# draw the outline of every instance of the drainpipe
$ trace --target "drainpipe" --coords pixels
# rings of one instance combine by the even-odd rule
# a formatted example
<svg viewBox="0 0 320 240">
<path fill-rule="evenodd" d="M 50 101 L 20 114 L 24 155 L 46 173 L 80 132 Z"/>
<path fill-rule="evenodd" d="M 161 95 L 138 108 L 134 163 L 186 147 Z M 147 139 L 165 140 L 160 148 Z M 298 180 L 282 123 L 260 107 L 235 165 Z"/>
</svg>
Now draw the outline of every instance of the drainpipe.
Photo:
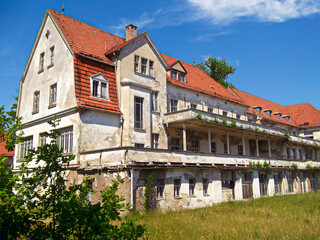
<svg viewBox="0 0 320 240">
<path fill-rule="evenodd" d="M 122 140 L 123 142 L 123 127 L 124 119 L 122 114 L 121 113 L 120 120 L 120 147 L 124 146 L 123 145 Z"/>
<path fill-rule="evenodd" d="M 135 208 L 134 207 L 133 205 L 134 203 L 134 195 L 133 197 L 134 192 L 133 187 L 134 189 L 134 170 L 133 166 L 130 170 L 131 176 L 131 209 Z"/>
</svg>

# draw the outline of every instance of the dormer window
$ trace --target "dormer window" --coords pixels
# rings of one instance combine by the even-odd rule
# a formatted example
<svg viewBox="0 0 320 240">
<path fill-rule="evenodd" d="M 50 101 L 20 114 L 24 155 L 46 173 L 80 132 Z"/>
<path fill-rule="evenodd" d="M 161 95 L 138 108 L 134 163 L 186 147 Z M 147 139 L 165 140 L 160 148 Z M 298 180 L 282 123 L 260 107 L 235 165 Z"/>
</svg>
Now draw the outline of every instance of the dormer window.
<svg viewBox="0 0 320 240">
<path fill-rule="evenodd" d="M 274 113 L 275 116 L 281 121 L 282 121 L 282 114 L 280 113 Z"/>
<path fill-rule="evenodd" d="M 179 80 L 182 82 L 186 82 L 186 74 L 181 72 L 179 74 Z"/>
<path fill-rule="evenodd" d="M 107 79 L 100 73 L 99 73 L 90 77 L 91 87 L 91 96 L 93 97 L 109 100 L 109 83 Z"/>
<path fill-rule="evenodd" d="M 252 108 L 257 112 L 258 112 L 259 115 L 262 115 L 262 107 L 258 106 L 256 106 Z"/>
<path fill-rule="evenodd" d="M 178 79 L 178 75 L 177 71 L 172 70 L 171 73 L 171 78 L 177 80 Z"/>
<path fill-rule="evenodd" d="M 272 118 L 272 110 L 264 110 L 265 113 L 271 118 Z"/>
<path fill-rule="evenodd" d="M 283 116 L 284 119 L 289 123 L 291 123 L 291 117 L 286 115 L 287 116 Z"/>
</svg>

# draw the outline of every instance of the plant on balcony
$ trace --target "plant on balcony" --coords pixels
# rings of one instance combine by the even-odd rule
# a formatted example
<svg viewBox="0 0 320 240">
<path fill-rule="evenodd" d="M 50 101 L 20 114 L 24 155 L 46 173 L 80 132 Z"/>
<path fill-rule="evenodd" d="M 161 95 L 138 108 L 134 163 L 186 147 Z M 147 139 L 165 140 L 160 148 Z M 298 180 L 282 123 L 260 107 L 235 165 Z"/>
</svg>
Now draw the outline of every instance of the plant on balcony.
<svg viewBox="0 0 320 240">
<path fill-rule="evenodd" d="M 264 166 L 259 162 L 258 162 L 254 165 L 256 165 L 256 167 L 262 168 Z"/>
<path fill-rule="evenodd" d="M 219 123 L 219 121 L 216 117 L 213 121 L 216 123 Z"/>
<path fill-rule="evenodd" d="M 284 132 L 284 136 L 288 139 L 286 140 L 290 140 L 290 132 L 287 130 L 285 130 Z"/>
<path fill-rule="evenodd" d="M 255 163 L 251 161 L 249 161 L 249 167 L 255 167 Z"/>
<path fill-rule="evenodd" d="M 222 124 L 227 125 L 227 121 L 228 120 L 224 119 L 222 120 Z"/>
<path fill-rule="evenodd" d="M 234 120 L 232 120 L 230 125 L 234 127 L 237 127 L 236 121 Z"/>
<path fill-rule="evenodd" d="M 256 126 L 255 131 L 259 132 L 259 128 L 257 127 Z"/>
<path fill-rule="evenodd" d="M 240 128 L 243 129 L 244 128 L 243 125 L 240 125 Z"/>
<path fill-rule="evenodd" d="M 201 114 L 197 114 L 195 118 L 201 120 L 202 120 L 202 115 Z"/>
<path fill-rule="evenodd" d="M 294 163 L 293 162 L 292 167 L 296 170 L 298 170 L 298 165 Z"/>
<path fill-rule="evenodd" d="M 270 166 L 270 164 L 266 161 L 264 161 L 263 166 L 265 168 L 269 168 Z"/>
<path fill-rule="evenodd" d="M 264 133 L 268 133 L 267 132 L 265 129 L 261 131 Z"/>
<path fill-rule="evenodd" d="M 250 125 L 248 129 L 250 130 L 254 130 L 253 129 Z"/>
<path fill-rule="evenodd" d="M 306 167 L 306 169 L 312 170 L 313 168 L 309 163 Z"/>
<path fill-rule="evenodd" d="M 207 118 L 202 118 L 202 120 L 208 122 L 210 120 Z"/>
</svg>

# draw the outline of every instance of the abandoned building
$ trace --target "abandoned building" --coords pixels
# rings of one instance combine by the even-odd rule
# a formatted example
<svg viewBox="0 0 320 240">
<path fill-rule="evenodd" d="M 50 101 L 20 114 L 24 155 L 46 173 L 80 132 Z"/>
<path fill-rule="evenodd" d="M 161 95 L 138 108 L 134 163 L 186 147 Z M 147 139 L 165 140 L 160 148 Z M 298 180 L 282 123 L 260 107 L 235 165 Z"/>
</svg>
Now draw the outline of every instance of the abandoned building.
<svg viewBox="0 0 320 240">
<path fill-rule="evenodd" d="M 15 149 L 14 168 L 18 167 L 29 149 L 44 145 L 48 140 L 43 133 L 51 129 L 47 121 L 56 116 L 61 120 L 58 128 L 61 134 L 56 141 L 66 154 L 76 155 L 68 171 L 68 180 L 80 183 L 87 176 L 93 177 L 92 188 L 98 191 L 105 188 L 118 174 L 124 179 L 124 184 L 120 186 L 119 192 L 136 209 L 143 208 L 146 177 L 153 173 L 152 207 L 163 209 L 194 208 L 233 199 L 238 200 L 268 196 L 310 192 L 320 189 L 320 111 L 308 103 L 283 106 L 234 88 L 225 88 L 195 66 L 159 52 L 147 32 L 137 35 L 137 26 L 131 25 L 126 26 L 126 39 L 116 36 L 52 10 L 47 9 L 26 66 L 20 84 L 17 115 L 23 118 L 25 138 Z M 92 201 L 99 201 L 99 194 L 92 196 Z"/>
</svg>

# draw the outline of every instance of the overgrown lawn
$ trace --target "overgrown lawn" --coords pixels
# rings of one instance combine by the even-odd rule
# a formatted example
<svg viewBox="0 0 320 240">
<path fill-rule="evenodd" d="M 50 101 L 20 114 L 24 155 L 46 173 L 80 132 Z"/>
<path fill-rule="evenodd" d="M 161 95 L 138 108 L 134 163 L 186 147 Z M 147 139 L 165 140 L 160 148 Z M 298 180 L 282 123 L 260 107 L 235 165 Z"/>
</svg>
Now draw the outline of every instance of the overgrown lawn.
<svg viewBox="0 0 320 240">
<path fill-rule="evenodd" d="M 150 229 L 151 233 L 148 239 L 320 239 L 320 193 L 313 193 L 285 196 L 281 196 L 238 202 L 230 202 L 212 206 L 207 208 L 161 213 L 156 211 L 152 211 L 145 213 L 139 223 L 143 223 Z"/>
</svg>

